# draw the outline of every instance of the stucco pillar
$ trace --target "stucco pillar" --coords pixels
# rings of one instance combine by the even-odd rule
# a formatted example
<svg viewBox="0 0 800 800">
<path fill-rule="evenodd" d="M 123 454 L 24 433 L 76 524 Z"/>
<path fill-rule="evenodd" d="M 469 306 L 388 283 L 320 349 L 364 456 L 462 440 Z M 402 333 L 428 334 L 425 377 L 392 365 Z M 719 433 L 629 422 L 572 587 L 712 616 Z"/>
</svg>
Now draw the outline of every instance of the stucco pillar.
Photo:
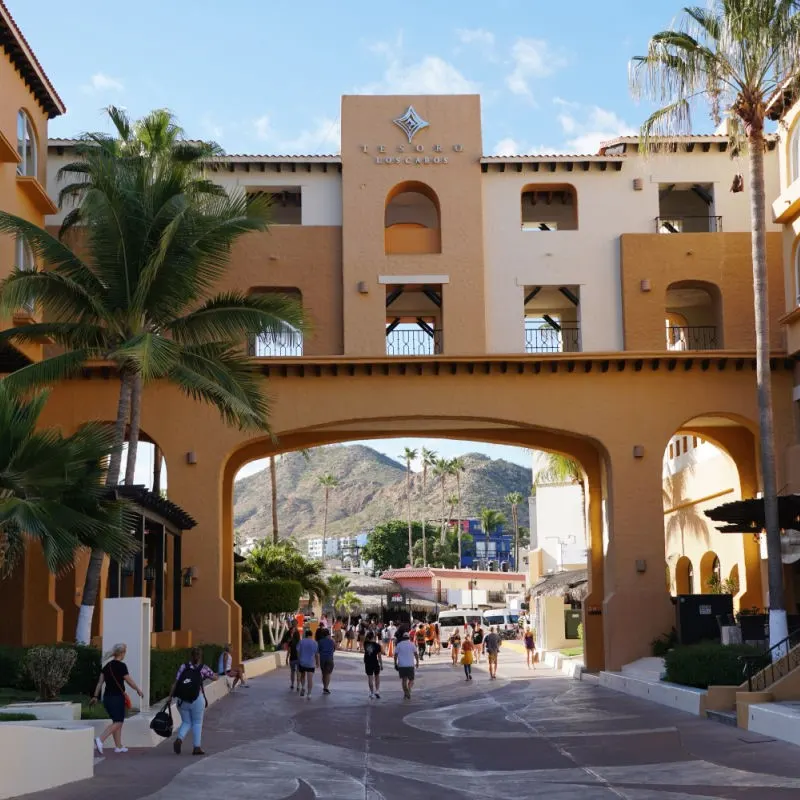
<svg viewBox="0 0 800 800">
<path fill-rule="evenodd" d="M 63 640 L 63 615 L 56 601 L 56 578 L 47 568 L 41 546 L 37 543 L 29 543 L 26 547 L 26 551 L 24 563 L 25 577 L 24 587 L 22 632 L 24 645 L 51 644 Z"/>
<path fill-rule="evenodd" d="M 588 492 L 587 527 L 588 549 L 587 558 L 589 569 L 589 592 L 583 603 L 583 626 L 584 660 L 587 671 L 597 671 L 605 668 L 603 621 L 601 612 L 604 596 L 603 543 L 602 486 L 599 480 L 593 481 L 590 476 Z"/>
<path fill-rule="evenodd" d="M 650 642 L 670 630 L 675 620 L 674 609 L 670 600 L 665 577 L 664 532 L 662 493 L 662 464 L 663 446 L 644 444 L 644 457 L 636 458 L 633 454 L 634 432 L 629 447 L 622 445 L 609 453 L 610 473 L 608 504 L 609 534 L 604 566 L 605 594 L 603 605 L 603 624 L 605 647 L 605 667 L 609 670 L 620 670 L 623 665 L 650 655 Z"/>
</svg>

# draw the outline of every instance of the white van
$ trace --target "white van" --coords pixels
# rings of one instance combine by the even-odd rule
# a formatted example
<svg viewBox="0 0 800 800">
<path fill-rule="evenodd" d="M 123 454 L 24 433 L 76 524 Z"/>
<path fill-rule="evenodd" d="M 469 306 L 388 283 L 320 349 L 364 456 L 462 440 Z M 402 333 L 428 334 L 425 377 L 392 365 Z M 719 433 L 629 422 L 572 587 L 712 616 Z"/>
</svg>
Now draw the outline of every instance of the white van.
<svg viewBox="0 0 800 800">
<path fill-rule="evenodd" d="M 447 648 L 449 639 L 455 630 L 458 629 L 463 639 L 468 627 L 478 623 L 483 624 L 482 613 L 480 610 L 472 609 L 452 609 L 454 610 L 440 611 L 437 621 L 440 628 L 440 639 L 443 646 Z"/>
<path fill-rule="evenodd" d="M 483 624 L 486 629 L 495 626 L 501 638 L 516 638 L 518 631 L 518 626 L 520 615 L 520 611 L 509 609 L 490 609 L 483 612 Z"/>
</svg>

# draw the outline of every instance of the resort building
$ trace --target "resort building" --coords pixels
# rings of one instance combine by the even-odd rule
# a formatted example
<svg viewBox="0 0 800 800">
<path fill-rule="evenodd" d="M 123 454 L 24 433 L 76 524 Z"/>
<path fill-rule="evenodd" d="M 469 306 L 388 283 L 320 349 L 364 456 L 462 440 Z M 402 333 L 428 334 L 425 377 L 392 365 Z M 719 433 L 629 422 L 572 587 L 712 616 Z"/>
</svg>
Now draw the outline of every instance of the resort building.
<svg viewBox="0 0 800 800">
<path fill-rule="evenodd" d="M 675 436 L 693 436 L 720 447 L 736 465 L 731 481 L 744 498 L 758 493 L 754 331 L 748 193 L 731 189 L 749 181 L 747 160 L 731 158 L 726 137 L 700 135 L 661 140 L 656 151 L 641 155 L 635 139 L 621 136 L 592 154 L 497 157 L 483 150 L 480 97 L 460 96 L 345 96 L 341 108 L 341 155 L 299 156 L 231 154 L 210 159 L 206 174 L 226 189 L 270 195 L 275 215 L 270 231 L 241 239 L 231 254 L 230 270 L 217 288 L 289 294 L 300 299 L 313 325 L 310 334 L 294 332 L 246 343 L 272 396 L 271 436 L 255 436 L 226 426 L 214 412 L 163 383 L 148 385 L 143 396 L 142 437 L 158 446 L 169 470 L 168 498 L 197 523 L 182 540 L 182 634 L 204 642 L 240 642 L 241 612 L 233 597 L 233 479 L 241 467 L 252 460 L 300 448 L 368 438 L 441 436 L 561 452 L 580 462 L 585 474 L 588 589 L 583 600 L 587 667 L 615 669 L 649 652 L 649 643 L 675 623 L 665 574 L 663 453 Z M 0 67 L 0 207 L 56 229 L 66 211 L 55 209 L 58 168 L 74 157 L 74 140 L 47 140 L 47 121 L 65 108 L 0 2 L 3 50 Z M 795 237 L 800 233 L 800 181 L 796 181 L 794 108 L 765 151 L 768 195 L 776 199 L 767 237 L 770 339 L 780 488 L 800 489 L 795 359 L 800 347 Z M 69 575 L 49 576 L 32 550 L 12 583 L 0 587 L 5 614 L 0 641 L 40 642 L 71 638 L 83 584 L 83 561 Z M 70 431 L 88 419 L 114 419 L 120 381 L 106 364 L 96 364 L 54 388 L 42 422 Z M 759 552 L 750 550 L 739 561 L 740 594 L 764 602 Z M 6 373 L 50 351 L 50 344 L 1 351 Z M 26 259 L 8 239 L 0 241 L 0 271 Z M 142 569 L 146 575 L 153 549 L 146 533 Z M 485 573 L 495 580 L 522 583 L 515 573 Z M 35 318 L 36 309 L 21 309 L 19 319 Z M 436 577 L 420 576 L 436 593 Z M 101 608 L 93 616 L 99 634 Z"/>
</svg>

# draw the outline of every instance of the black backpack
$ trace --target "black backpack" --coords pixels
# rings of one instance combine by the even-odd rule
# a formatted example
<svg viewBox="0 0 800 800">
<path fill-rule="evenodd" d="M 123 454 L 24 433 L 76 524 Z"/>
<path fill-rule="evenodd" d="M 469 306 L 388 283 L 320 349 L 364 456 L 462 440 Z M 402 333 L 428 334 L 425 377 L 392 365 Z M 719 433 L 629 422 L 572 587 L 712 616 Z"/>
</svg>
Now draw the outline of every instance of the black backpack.
<svg viewBox="0 0 800 800">
<path fill-rule="evenodd" d="M 175 689 L 175 697 L 182 701 L 192 703 L 198 698 L 203 689 L 203 680 L 200 668 L 196 668 L 187 662 Z"/>
</svg>

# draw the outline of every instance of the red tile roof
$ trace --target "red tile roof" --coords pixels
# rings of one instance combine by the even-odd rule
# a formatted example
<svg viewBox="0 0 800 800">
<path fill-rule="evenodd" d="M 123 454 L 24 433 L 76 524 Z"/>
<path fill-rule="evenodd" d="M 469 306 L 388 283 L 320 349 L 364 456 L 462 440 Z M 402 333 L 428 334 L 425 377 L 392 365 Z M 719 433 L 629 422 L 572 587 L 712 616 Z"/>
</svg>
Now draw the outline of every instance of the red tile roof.
<svg viewBox="0 0 800 800">
<path fill-rule="evenodd" d="M 0 46 L 17 69 L 50 119 L 65 113 L 66 107 L 50 81 L 38 59 L 11 15 L 3 0 L 0 0 Z"/>
<path fill-rule="evenodd" d="M 525 573 L 489 571 L 479 571 L 467 569 L 448 569 L 424 567 L 406 567 L 399 569 L 393 569 L 382 572 L 381 577 L 396 581 L 406 578 L 443 578 L 441 577 L 471 579 L 480 578 L 487 579 L 491 578 L 512 581 L 525 581 Z"/>
</svg>

